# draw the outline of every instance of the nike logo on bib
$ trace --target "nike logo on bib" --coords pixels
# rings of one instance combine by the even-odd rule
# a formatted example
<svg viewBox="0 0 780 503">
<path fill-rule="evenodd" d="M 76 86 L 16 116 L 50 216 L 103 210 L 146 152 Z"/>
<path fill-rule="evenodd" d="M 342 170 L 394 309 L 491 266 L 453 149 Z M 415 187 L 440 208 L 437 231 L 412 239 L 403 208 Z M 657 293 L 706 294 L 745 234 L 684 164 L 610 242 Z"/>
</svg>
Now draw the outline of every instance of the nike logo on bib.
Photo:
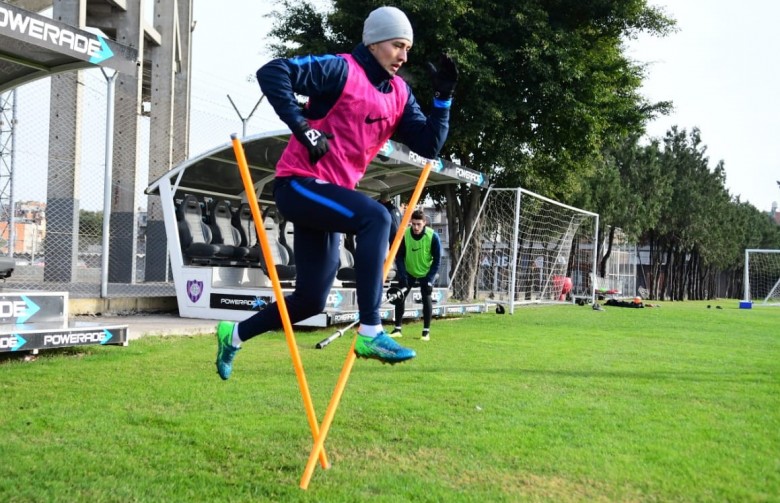
<svg viewBox="0 0 780 503">
<path fill-rule="evenodd" d="M 369 116 L 371 115 L 367 115 L 365 118 L 365 123 L 368 124 L 372 124 L 383 120 L 387 120 L 387 117 L 379 117 L 373 118 Z"/>
</svg>

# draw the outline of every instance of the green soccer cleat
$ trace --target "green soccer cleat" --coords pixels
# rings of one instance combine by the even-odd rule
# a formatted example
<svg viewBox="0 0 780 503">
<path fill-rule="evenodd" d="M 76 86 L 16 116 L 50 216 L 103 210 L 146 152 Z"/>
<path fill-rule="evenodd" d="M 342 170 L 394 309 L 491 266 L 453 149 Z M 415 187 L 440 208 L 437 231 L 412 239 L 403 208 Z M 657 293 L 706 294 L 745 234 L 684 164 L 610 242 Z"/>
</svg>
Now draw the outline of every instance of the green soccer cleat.
<svg viewBox="0 0 780 503">
<path fill-rule="evenodd" d="M 415 357 L 416 354 L 414 350 L 401 346 L 384 332 L 373 338 L 359 334 L 355 343 L 355 353 L 357 357 L 368 359 L 376 359 L 385 363 L 393 364 L 405 361 Z"/>
<path fill-rule="evenodd" d="M 241 349 L 232 345 L 232 336 L 235 323 L 227 321 L 222 321 L 218 323 L 216 332 L 217 342 L 217 353 L 216 362 L 217 372 L 223 380 L 228 380 L 232 372 L 232 365 L 236 352 Z"/>
</svg>

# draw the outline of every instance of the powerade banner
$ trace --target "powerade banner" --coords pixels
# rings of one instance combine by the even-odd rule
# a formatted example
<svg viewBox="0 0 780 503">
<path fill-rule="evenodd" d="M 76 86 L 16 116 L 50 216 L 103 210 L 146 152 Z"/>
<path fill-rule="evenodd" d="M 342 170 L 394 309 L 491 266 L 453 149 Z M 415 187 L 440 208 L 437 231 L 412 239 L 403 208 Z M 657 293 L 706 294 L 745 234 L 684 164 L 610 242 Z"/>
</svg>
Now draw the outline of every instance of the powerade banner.
<svg viewBox="0 0 780 503">
<path fill-rule="evenodd" d="M 462 182 L 486 188 L 489 186 L 489 180 L 484 174 L 478 171 L 458 165 L 449 161 L 438 158 L 433 160 L 432 171 L 439 173 L 445 174 Z M 389 140 L 383 147 L 377 155 L 377 159 L 386 163 L 391 160 L 418 165 L 422 168 L 429 160 L 412 151 L 405 145 L 398 143 Z"/>
<path fill-rule="evenodd" d="M 258 311 L 263 309 L 274 300 L 271 295 L 248 295 L 228 294 L 212 293 L 209 298 L 209 307 L 213 309 L 223 309 L 253 311 Z M 356 297 L 355 292 L 347 289 L 332 289 L 327 296 L 326 308 L 331 309 L 346 309 L 356 307 Z"/>
<path fill-rule="evenodd" d="M 347 312 L 341 312 L 329 314 L 330 323 L 334 325 L 351 323 L 359 320 L 359 313 L 356 311 L 349 311 Z M 390 309 L 383 309 L 379 311 L 380 319 L 384 320 L 393 319 L 394 315 L 394 310 Z"/>
<path fill-rule="evenodd" d="M 9 333 L 0 333 L 0 352 L 7 352 L 26 351 L 85 345 L 125 344 L 127 340 L 127 328 L 108 328 L 90 327 L 88 328 L 52 330 L 38 330 L 34 332 L 27 332 L 21 331 Z"/>
<path fill-rule="evenodd" d="M 19 325 L 32 323 L 53 322 L 62 323 L 64 319 L 65 305 L 65 297 L 61 295 L 40 295 L 33 293 L 26 295 L 18 294 L 0 295 L 0 325 Z"/>
<path fill-rule="evenodd" d="M 245 295 L 219 294 L 215 293 L 210 295 L 210 308 L 215 309 L 225 309 L 251 311 L 259 311 L 265 308 L 272 300 L 270 296 L 255 296 Z"/>
<path fill-rule="evenodd" d="M 0 35 L 88 62 L 97 65 L 109 67 L 126 74 L 134 74 L 137 70 L 138 49 L 128 47 L 101 36 L 5 3 L 0 3 Z"/>
</svg>

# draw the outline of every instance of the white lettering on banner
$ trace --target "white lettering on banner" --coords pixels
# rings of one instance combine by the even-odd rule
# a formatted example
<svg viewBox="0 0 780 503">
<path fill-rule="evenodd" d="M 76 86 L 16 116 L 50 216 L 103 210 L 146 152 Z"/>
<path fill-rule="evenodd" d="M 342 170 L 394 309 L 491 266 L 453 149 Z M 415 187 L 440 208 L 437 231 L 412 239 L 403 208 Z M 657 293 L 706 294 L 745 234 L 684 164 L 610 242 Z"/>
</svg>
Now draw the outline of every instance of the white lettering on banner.
<svg viewBox="0 0 780 503">
<path fill-rule="evenodd" d="M 456 166 L 455 170 L 458 177 L 466 180 L 472 183 L 480 184 L 482 181 L 482 175 L 478 173 L 475 173 L 465 169 Z"/>
<path fill-rule="evenodd" d="M 101 45 L 99 39 L 92 39 L 68 30 L 59 28 L 58 26 L 25 16 L 21 13 L 15 13 L 6 8 L 0 6 L 0 28 L 10 27 L 12 31 L 18 32 L 43 41 L 49 41 L 54 44 L 62 47 L 66 47 L 76 52 L 85 54 L 91 57 L 99 57 L 101 52 Z"/>
<path fill-rule="evenodd" d="M 343 296 L 339 293 L 338 292 L 334 293 L 332 292 L 328 294 L 328 295 L 326 303 L 328 305 L 339 306 L 343 300 Z"/>
<path fill-rule="evenodd" d="M 33 37 L 39 39 L 43 39 L 43 32 L 44 24 L 41 20 L 31 19 L 29 25 L 29 29 L 28 34 Z"/>
<path fill-rule="evenodd" d="M 334 323 L 339 323 L 351 321 L 355 321 L 359 318 L 359 313 L 343 313 L 334 315 L 333 319 Z"/>
<path fill-rule="evenodd" d="M 16 336 L 12 335 L 4 337 L 0 337 L 0 349 L 4 349 L 13 348 L 17 346 L 18 342 Z"/>
<path fill-rule="evenodd" d="M 254 306 L 254 299 L 238 299 L 220 298 L 220 304 L 231 305 L 241 305 L 250 306 L 250 307 Z"/>
<path fill-rule="evenodd" d="M 101 331 L 102 332 L 92 332 L 77 334 L 79 333 L 67 333 L 44 335 L 44 345 L 82 344 L 85 343 L 99 343 L 106 337 L 105 333 Z"/>
<path fill-rule="evenodd" d="M 23 301 L 0 301 L 0 318 L 18 318 L 24 316 L 26 313 L 26 303 Z"/>
<path fill-rule="evenodd" d="M 423 157 L 413 151 L 409 151 L 409 158 L 411 162 L 419 164 L 424 166 L 429 160 L 429 159 Z"/>
<path fill-rule="evenodd" d="M 5 27 L 10 26 L 13 31 L 23 32 L 27 30 L 27 26 L 30 21 L 30 17 L 22 17 L 20 13 L 15 16 L 8 10 L 0 6 L 0 27 Z"/>
</svg>

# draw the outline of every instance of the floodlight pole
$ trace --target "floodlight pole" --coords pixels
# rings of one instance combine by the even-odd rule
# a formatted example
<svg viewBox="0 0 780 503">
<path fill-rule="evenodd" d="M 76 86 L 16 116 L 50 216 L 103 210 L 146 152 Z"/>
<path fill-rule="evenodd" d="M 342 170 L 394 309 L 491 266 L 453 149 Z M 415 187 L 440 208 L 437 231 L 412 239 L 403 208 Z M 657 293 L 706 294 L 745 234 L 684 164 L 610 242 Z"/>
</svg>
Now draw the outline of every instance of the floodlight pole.
<svg viewBox="0 0 780 503">
<path fill-rule="evenodd" d="M 242 138 L 246 137 L 247 129 L 247 124 L 261 103 L 265 96 L 263 93 L 252 110 L 247 117 L 243 117 L 232 99 L 228 93 L 227 97 L 242 122 Z"/>
<path fill-rule="evenodd" d="M 108 294 L 109 250 L 109 243 L 112 190 L 112 183 L 114 139 L 114 108 L 115 84 L 118 73 L 116 70 L 110 77 L 103 68 L 99 67 L 106 80 L 107 90 L 105 151 L 103 219 L 102 224 L 101 288 L 101 298 L 107 298 Z"/>
</svg>

